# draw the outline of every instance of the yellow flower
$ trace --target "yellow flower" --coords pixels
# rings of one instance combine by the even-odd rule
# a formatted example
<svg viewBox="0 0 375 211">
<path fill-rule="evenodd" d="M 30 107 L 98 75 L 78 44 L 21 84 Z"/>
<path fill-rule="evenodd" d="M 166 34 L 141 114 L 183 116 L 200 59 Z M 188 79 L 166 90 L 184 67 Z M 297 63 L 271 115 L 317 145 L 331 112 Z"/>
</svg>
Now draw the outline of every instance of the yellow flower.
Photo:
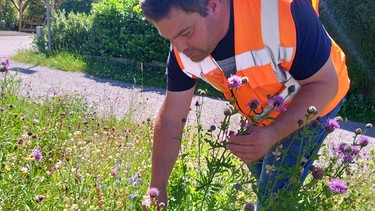
<svg viewBox="0 0 375 211">
<path fill-rule="evenodd" d="M 372 159 L 371 162 L 370 160 L 368 164 L 370 168 L 374 167 L 374 161 Z"/>
<path fill-rule="evenodd" d="M 11 168 L 9 167 L 11 166 L 5 165 L 5 169 L 8 171 L 10 171 Z"/>
<path fill-rule="evenodd" d="M 359 164 L 360 166 L 364 166 L 365 162 L 366 161 L 362 158 L 361 160 L 360 158 Z"/>
<path fill-rule="evenodd" d="M 32 161 L 36 159 L 33 157 L 26 157 L 25 160 L 28 161 Z"/>
</svg>

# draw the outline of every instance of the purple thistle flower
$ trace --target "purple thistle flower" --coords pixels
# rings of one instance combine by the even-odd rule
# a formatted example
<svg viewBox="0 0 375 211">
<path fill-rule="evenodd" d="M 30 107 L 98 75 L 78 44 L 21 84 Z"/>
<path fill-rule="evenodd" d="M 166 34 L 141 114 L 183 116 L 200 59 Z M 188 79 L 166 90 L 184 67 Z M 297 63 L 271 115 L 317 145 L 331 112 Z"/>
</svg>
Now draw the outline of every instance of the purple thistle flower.
<svg viewBox="0 0 375 211">
<path fill-rule="evenodd" d="M 58 94 L 58 90 L 54 88 L 53 89 L 52 91 L 53 95 L 57 95 Z"/>
<path fill-rule="evenodd" d="M 119 169 L 123 168 L 121 167 L 123 166 L 119 163 L 116 163 L 116 167 Z"/>
<path fill-rule="evenodd" d="M 159 195 L 159 191 L 158 188 L 152 187 L 149 189 L 149 193 L 151 197 L 157 197 Z"/>
<path fill-rule="evenodd" d="M 369 141 L 369 139 L 367 137 L 361 136 L 358 141 L 358 142 L 361 147 L 364 147 L 368 145 Z"/>
<path fill-rule="evenodd" d="M 30 156 L 35 158 L 35 160 L 39 162 L 43 157 L 42 153 L 39 149 L 35 149 L 30 155 Z"/>
<path fill-rule="evenodd" d="M 111 176 L 115 177 L 116 175 L 116 169 L 111 169 L 110 173 L 111 175 Z"/>
<path fill-rule="evenodd" d="M 229 87 L 234 88 L 239 88 L 241 86 L 242 82 L 241 77 L 240 77 L 236 75 L 231 75 L 228 79 L 228 83 Z"/>
<path fill-rule="evenodd" d="M 247 102 L 246 106 L 249 106 L 251 110 L 256 110 L 260 104 L 260 101 L 257 99 L 256 98 L 252 99 L 248 104 Z"/>
<path fill-rule="evenodd" d="M 280 97 L 282 96 L 276 95 L 274 96 L 267 101 L 275 110 L 280 111 L 287 111 L 287 110 L 284 104 L 285 102 L 284 103 L 284 98 Z"/>
<path fill-rule="evenodd" d="M 346 182 L 338 178 L 334 179 L 331 178 L 328 183 L 328 186 L 333 193 L 340 194 L 345 194 L 347 191 L 347 187 L 348 189 Z"/>
<path fill-rule="evenodd" d="M 25 118 L 26 117 L 22 115 L 21 117 L 20 115 L 20 120 L 24 120 Z"/>
<path fill-rule="evenodd" d="M 9 68 L 10 64 L 10 59 L 9 58 L 5 58 L 1 60 L 1 65 L 2 65 L 7 68 Z"/>
<path fill-rule="evenodd" d="M 325 130 L 329 133 L 333 132 L 336 129 L 340 128 L 340 126 L 338 122 L 334 119 L 329 119 L 325 122 L 324 126 Z"/>
<path fill-rule="evenodd" d="M 345 154 L 343 157 L 343 161 L 346 162 L 351 162 L 353 159 L 352 155 L 348 153 L 349 154 Z"/>
<path fill-rule="evenodd" d="M 245 209 L 243 210 L 248 211 L 254 211 L 255 209 L 255 207 L 253 203 L 251 202 L 247 202 L 245 206 Z"/>
<path fill-rule="evenodd" d="M 332 148 L 335 150 L 333 151 L 339 154 L 344 153 L 345 149 L 345 147 L 348 145 L 345 143 L 341 143 L 338 148 Z"/>
<path fill-rule="evenodd" d="M 351 149 L 352 149 L 351 154 L 355 156 L 359 154 L 360 148 L 357 146 L 352 146 Z"/>
<path fill-rule="evenodd" d="M 133 176 L 132 176 L 128 179 L 129 183 L 133 183 L 135 180 Z"/>
</svg>

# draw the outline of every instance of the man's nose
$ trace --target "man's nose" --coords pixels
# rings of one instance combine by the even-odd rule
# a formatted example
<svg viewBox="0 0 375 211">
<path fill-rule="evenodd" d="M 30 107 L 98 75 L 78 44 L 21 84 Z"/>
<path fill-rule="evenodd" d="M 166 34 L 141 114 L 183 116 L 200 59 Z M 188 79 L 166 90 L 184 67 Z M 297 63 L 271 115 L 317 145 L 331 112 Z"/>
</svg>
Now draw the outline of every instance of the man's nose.
<svg viewBox="0 0 375 211">
<path fill-rule="evenodd" d="M 188 48 L 188 44 L 185 39 L 181 38 L 178 38 L 172 41 L 172 45 L 179 51 L 177 52 L 182 52 Z"/>
</svg>

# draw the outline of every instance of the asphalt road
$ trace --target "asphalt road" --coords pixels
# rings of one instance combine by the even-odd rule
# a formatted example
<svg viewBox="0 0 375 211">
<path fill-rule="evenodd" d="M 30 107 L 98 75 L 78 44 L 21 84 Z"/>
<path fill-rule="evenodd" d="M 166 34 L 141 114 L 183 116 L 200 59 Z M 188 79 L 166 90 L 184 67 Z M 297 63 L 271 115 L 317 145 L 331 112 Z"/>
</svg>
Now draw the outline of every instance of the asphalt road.
<svg viewBox="0 0 375 211">
<path fill-rule="evenodd" d="M 37 36 L 34 34 L 21 32 L 11 31 L 0 31 L 0 58 L 9 57 L 16 55 L 19 50 L 26 49 L 30 49 L 32 48 L 31 44 L 34 36 Z"/>
</svg>

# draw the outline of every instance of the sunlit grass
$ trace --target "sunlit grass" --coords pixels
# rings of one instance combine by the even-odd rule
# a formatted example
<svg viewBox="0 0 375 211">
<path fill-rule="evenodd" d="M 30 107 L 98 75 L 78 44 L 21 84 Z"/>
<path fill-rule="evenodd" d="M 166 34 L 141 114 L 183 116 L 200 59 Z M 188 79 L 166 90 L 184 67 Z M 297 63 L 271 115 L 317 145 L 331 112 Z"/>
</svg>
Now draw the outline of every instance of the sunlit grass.
<svg viewBox="0 0 375 211">
<path fill-rule="evenodd" d="M 1 74 L 0 121 L 0 210 L 141 210 L 142 195 L 146 193 L 150 179 L 151 153 L 153 130 L 152 120 L 140 122 L 133 118 L 131 114 L 121 119 L 98 113 L 94 103 L 88 103 L 79 95 L 55 93 L 33 100 L 18 95 L 21 82 L 16 75 Z M 220 155 L 224 149 L 212 148 L 216 135 L 205 128 L 189 125 L 184 131 L 182 141 L 182 150 L 172 173 L 168 187 L 170 195 L 169 210 L 242 210 L 247 202 L 255 202 L 256 196 L 252 190 L 254 181 L 246 167 L 235 156 L 229 156 L 227 161 L 219 165 L 212 154 Z M 354 172 L 343 177 L 349 184 L 348 194 L 344 195 L 333 195 L 329 198 L 322 198 L 319 205 L 337 210 L 353 210 L 357 208 L 370 211 L 375 206 L 374 181 L 374 152 L 370 151 Z M 307 198 L 305 203 L 312 207 L 320 207 L 307 203 L 316 197 L 316 193 L 326 188 L 326 179 L 314 188 L 303 190 Z M 321 166 L 329 164 L 330 155 L 328 147 L 321 157 Z M 42 157 L 33 157 L 32 154 L 36 149 L 42 153 Z M 201 142 L 200 155 L 197 154 L 197 145 Z M 312 181 L 311 177 L 306 181 Z"/>
<path fill-rule="evenodd" d="M 15 61 L 31 64 L 42 66 L 47 66 L 56 69 L 74 72 L 83 72 L 83 69 L 84 71 L 86 65 L 81 56 L 78 56 L 63 52 L 56 54 L 47 55 L 39 52 L 26 50 L 23 50 L 18 52 L 16 56 L 12 57 L 12 60 Z"/>
</svg>

